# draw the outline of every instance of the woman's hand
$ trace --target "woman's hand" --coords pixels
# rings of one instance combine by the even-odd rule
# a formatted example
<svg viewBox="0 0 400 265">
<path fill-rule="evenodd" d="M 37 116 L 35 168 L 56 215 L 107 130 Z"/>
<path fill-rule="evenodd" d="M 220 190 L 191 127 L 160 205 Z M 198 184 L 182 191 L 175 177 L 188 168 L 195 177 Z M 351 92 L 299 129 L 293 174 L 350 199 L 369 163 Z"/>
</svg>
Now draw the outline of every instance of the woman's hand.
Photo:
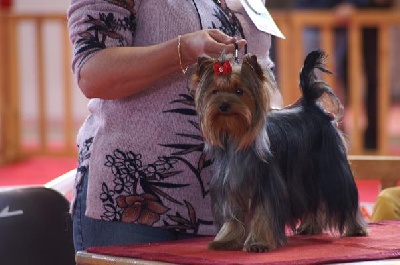
<svg viewBox="0 0 400 265">
<path fill-rule="evenodd" d="M 237 37 L 231 37 L 216 29 L 208 29 L 186 34 L 181 37 L 181 50 L 182 64 L 186 66 L 191 65 L 197 62 L 197 58 L 201 56 L 219 57 L 224 50 L 226 54 L 227 53 L 235 53 L 235 47 L 234 43 L 237 43 L 239 49 L 243 48 L 246 43 L 246 39 L 237 40 Z"/>
</svg>

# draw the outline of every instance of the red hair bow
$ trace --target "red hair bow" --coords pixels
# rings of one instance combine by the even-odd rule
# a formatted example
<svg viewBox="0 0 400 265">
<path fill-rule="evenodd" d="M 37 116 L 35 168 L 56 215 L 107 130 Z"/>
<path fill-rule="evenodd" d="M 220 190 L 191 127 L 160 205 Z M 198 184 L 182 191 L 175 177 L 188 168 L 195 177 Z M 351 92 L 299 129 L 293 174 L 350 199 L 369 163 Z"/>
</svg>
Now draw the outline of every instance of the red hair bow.
<svg viewBox="0 0 400 265">
<path fill-rule="evenodd" d="M 217 76 L 225 75 L 225 76 L 229 75 L 232 71 L 232 67 L 229 61 L 224 61 L 226 62 L 222 63 L 220 61 L 216 61 L 214 65 L 214 71 Z"/>
</svg>

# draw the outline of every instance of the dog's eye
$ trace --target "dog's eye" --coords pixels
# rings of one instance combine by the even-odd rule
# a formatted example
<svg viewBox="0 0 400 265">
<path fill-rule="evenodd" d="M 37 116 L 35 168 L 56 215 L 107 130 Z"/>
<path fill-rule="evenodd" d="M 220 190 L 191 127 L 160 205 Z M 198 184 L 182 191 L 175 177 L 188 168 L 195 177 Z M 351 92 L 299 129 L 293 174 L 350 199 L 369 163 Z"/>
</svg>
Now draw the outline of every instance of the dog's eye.
<svg viewBox="0 0 400 265">
<path fill-rule="evenodd" d="M 234 92 L 238 95 L 242 95 L 243 93 L 243 89 L 239 89 L 241 88 L 238 89 Z"/>
<path fill-rule="evenodd" d="M 218 94 L 219 92 L 219 90 L 212 90 L 212 94 Z"/>
</svg>

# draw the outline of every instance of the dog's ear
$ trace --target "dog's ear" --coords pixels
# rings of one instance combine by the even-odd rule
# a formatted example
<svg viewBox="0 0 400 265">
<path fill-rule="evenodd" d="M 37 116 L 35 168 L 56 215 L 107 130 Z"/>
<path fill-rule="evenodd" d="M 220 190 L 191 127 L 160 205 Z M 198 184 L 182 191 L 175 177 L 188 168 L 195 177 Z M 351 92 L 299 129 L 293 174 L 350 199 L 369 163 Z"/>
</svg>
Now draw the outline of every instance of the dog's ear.
<svg viewBox="0 0 400 265">
<path fill-rule="evenodd" d="M 193 97 L 200 81 L 201 77 L 207 70 L 208 69 L 212 68 L 214 61 L 212 58 L 201 56 L 202 57 L 198 57 L 198 59 L 197 63 L 195 67 L 196 67 L 193 73 L 189 79 L 188 86 L 189 91 Z"/>
<path fill-rule="evenodd" d="M 247 65 L 250 66 L 259 78 L 261 80 L 265 79 L 264 78 L 264 71 L 263 71 L 261 66 L 258 62 L 257 57 L 256 55 L 249 54 L 245 54 L 243 58 L 243 65 Z"/>
<path fill-rule="evenodd" d="M 200 76 L 208 69 L 213 65 L 215 61 L 211 58 L 202 56 L 198 58 L 197 67 L 197 75 Z"/>
</svg>

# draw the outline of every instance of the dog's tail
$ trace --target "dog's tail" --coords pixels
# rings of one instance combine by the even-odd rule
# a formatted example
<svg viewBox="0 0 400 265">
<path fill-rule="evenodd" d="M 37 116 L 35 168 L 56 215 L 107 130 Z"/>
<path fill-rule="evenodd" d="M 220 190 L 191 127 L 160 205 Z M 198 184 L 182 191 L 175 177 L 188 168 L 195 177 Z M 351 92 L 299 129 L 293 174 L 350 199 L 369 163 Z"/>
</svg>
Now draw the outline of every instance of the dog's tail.
<svg viewBox="0 0 400 265">
<path fill-rule="evenodd" d="M 327 111 L 334 114 L 339 114 L 342 110 L 342 106 L 339 100 L 335 95 L 333 91 L 329 85 L 320 79 L 318 77 L 314 70 L 318 69 L 324 73 L 333 74 L 325 68 L 324 62 L 327 56 L 323 50 L 316 50 L 309 53 L 306 58 L 302 69 L 300 73 L 300 86 L 302 93 L 302 105 L 313 105 L 320 101 L 324 100 L 324 95 L 327 95 L 330 100 L 329 105 L 330 110 Z"/>
</svg>

